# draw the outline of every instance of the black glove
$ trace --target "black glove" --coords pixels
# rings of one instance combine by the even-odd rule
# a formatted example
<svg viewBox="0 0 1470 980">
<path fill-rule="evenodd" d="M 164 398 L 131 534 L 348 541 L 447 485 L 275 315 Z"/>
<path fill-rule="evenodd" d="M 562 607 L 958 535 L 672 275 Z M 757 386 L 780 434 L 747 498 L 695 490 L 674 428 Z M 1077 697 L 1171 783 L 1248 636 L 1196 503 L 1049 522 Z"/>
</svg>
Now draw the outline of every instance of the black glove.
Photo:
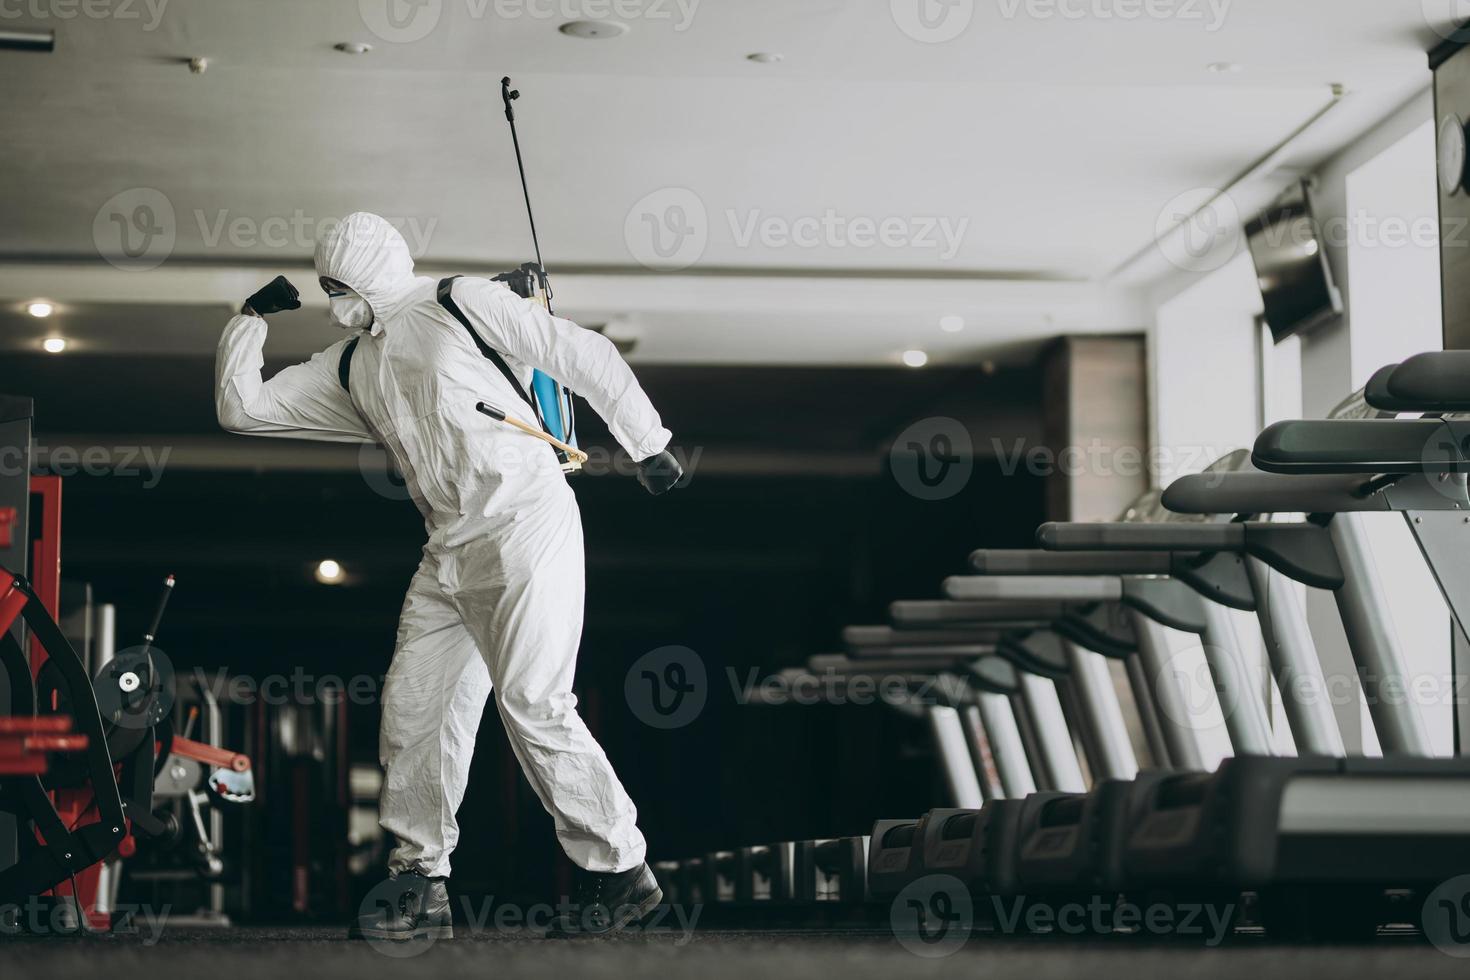
<svg viewBox="0 0 1470 980">
<path fill-rule="evenodd" d="M 677 486 L 683 475 L 683 470 L 677 459 L 667 451 L 663 451 L 638 463 L 637 477 L 641 485 L 650 493 L 657 496 Z"/>
<path fill-rule="evenodd" d="M 298 290 L 283 276 L 279 276 L 248 298 L 246 304 L 256 315 L 265 316 L 288 310 L 294 310 L 301 307 Z"/>
</svg>

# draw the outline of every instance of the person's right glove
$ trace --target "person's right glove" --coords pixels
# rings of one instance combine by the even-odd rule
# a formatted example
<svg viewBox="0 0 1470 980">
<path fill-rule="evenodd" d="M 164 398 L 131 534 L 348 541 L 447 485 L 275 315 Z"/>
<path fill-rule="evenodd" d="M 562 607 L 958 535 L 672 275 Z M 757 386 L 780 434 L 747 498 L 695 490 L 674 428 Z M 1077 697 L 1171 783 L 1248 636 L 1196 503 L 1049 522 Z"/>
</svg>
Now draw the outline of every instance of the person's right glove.
<svg viewBox="0 0 1470 980">
<path fill-rule="evenodd" d="M 257 315 L 266 316 L 280 312 L 301 308 L 298 291 L 285 276 L 279 276 L 248 298 L 245 305 Z"/>
<path fill-rule="evenodd" d="M 677 459 L 669 452 L 665 450 L 639 462 L 637 477 L 641 485 L 650 493 L 656 496 L 676 487 L 683 476 L 683 469 Z"/>
</svg>

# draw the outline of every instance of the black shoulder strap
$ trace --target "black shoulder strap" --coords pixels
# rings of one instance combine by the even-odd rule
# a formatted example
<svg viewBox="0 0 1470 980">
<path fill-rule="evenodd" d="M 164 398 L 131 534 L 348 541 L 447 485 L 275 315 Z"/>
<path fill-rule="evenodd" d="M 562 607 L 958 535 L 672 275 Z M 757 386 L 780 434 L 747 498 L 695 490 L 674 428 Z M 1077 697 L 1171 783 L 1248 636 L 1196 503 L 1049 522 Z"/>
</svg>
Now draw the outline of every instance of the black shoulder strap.
<svg viewBox="0 0 1470 980">
<path fill-rule="evenodd" d="M 352 358 L 361 337 L 354 337 L 346 344 L 341 353 L 338 366 L 338 379 L 342 388 L 350 393 L 350 369 Z"/>
<path fill-rule="evenodd" d="M 467 317 L 454 300 L 452 296 L 452 283 L 461 276 L 451 276 L 440 281 L 437 288 L 437 301 L 464 327 L 483 356 L 492 361 L 519 395 L 532 409 L 538 422 L 541 422 L 541 414 L 535 398 L 529 394 L 499 353 L 488 346 L 475 330 Z"/>
</svg>

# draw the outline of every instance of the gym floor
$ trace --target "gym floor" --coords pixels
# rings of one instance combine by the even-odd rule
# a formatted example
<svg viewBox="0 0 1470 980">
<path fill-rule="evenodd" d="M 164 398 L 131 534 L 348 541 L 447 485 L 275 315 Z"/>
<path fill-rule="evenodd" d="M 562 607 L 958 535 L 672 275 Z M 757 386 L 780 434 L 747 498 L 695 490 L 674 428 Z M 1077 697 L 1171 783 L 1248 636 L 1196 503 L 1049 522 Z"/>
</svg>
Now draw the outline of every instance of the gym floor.
<svg viewBox="0 0 1470 980">
<path fill-rule="evenodd" d="M 31 939 L 6 945 L 3 959 L 9 976 L 75 978 L 105 965 L 110 975 L 218 976 L 241 980 L 290 976 L 364 979 L 402 976 L 407 963 L 417 975 L 511 978 L 687 977 L 718 980 L 842 977 L 846 980 L 880 980 L 925 976 L 1075 980 L 1080 977 L 1168 977 L 1180 980 L 1264 980 L 1314 975 L 1349 980 L 1395 976 L 1464 978 L 1465 964 L 1411 938 L 1385 938 L 1370 946 L 1292 947 L 1241 937 L 1203 957 L 1195 946 L 1164 943 L 1140 946 L 1136 941 L 996 940 L 977 935 L 953 955 L 925 959 L 902 948 L 892 936 L 874 932 L 784 933 L 700 930 L 691 935 L 633 935 L 562 942 L 509 932 L 442 941 L 410 960 L 390 958 L 363 944 L 343 941 L 341 930 L 299 929 L 171 930 L 152 948 L 134 936 L 52 942 Z M 106 961 L 97 959 L 99 947 L 106 948 Z"/>
</svg>

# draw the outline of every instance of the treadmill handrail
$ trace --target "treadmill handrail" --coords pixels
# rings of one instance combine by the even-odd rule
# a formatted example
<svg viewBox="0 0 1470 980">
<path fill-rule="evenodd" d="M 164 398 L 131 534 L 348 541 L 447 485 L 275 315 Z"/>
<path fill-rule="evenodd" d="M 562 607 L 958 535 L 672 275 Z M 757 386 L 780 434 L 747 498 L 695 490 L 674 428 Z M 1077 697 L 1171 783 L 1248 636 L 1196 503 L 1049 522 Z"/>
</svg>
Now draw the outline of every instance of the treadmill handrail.
<svg viewBox="0 0 1470 980">
<path fill-rule="evenodd" d="M 1275 423 L 1262 432 L 1253 446 L 1252 461 L 1257 468 L 1270 473 L 1301 474 L 1375 474 L 1464 471 L 1470 465 L 1453 432 L 1440 418 L 1364 419 L 1295 420 Z"/>
</svg>

